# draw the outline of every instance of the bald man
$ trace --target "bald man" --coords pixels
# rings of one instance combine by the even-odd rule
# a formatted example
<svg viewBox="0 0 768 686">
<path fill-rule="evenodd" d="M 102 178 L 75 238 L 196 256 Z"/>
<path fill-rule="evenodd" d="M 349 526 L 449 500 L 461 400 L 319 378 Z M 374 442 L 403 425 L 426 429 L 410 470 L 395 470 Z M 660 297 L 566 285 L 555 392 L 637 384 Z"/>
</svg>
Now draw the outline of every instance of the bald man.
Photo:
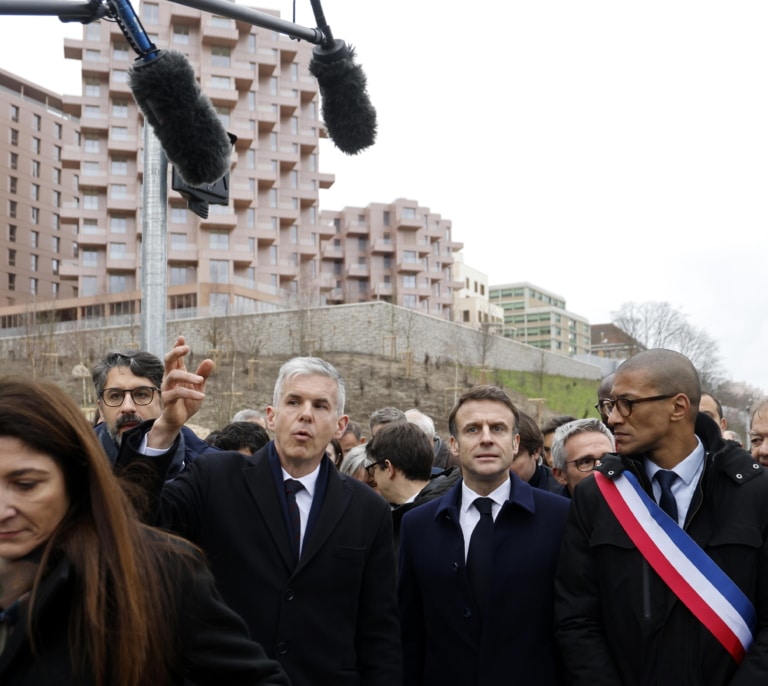
<svg viewBox="0 0 768 686">
<path fill-rule="evenodd" d="M 556 635 L 565 668 L 565 681 L 573 686 L 592 684 L 713 686 L 766 683 L 768 672 L 768 599 L 763 580 L 768 578 L 768 474 L 738 445 L 723 440 L 719 427 L 698 411 L 701 393 L 697 371 L 686 357 L 670 350 L 652 349 L 629 358 L 616 371 L 610 396 L 600 403 L 614 435 L 617 455 L 605 455 L 600 466 L 575 489 L 556 576 Z M 682 550 L 699 550 L 724 574 L 716 583 L 728 589 L 728 598 L 741 597 L 755 612 L 754 633 L 739 634 L 745 643 L 721 642 L 702 620 L 701 608 L 721 597 L 705 591 L 703 603 L 684 603 L 685 594 L 651 550 L 643 554 L 648 538 L 660 545 L 683 538 Z M 638 528 L 648 533 L 647 537 L 637 535 Z M 724 617 L 719 609 L 709 616 Z M 663 527 L 665 536 L 654 533 Z M 709 571 L 710 563 L 699 567 Z M 627 510 L 636 515 L 627 519 Z"/>
</svg>

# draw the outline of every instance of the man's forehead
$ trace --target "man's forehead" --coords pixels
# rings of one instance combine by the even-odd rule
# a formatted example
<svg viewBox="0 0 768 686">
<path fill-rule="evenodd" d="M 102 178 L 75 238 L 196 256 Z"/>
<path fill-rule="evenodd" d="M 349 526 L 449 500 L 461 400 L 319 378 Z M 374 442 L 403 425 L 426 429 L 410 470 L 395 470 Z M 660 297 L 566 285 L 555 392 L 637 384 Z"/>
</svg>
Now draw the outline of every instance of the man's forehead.
<svg viewBox="0 0 768 686">
<path fill-rule="evenodd" d="M 514 416 L 512 410 L 506 405 L 498 400 L 470 400 L 461 405 L 456 413 L 456 419 L 458 424 L 480 421 L 497 421 L 504 420 L 510 423 L 514 422 Z"/>
<path fill-rule="evenodd" d="M 650 370 L 644 369 L 634 369 L 634 370 L 623 372 L 617 372 L 614 378 L 613 385 L 611 392 L 613 396 L 644 393 L 655 386 Z"/>
<path fill-rule="evenodd" d="M 589 431 L 572 435 L 566 440 L 565 447 L 569 457 L 574 459 L 581 456 L 588 454 L 596 457 L 606 452 L 611 452 L 615 449 L 610 439 L 602 433 L 598 431 Z"/>
<path fill-rule="evenodd" d="M 141 377 L 134 374 L 128 367 L 118 366 L 109 370 L 106 380 L 106 387 L 119 388 L 132 388 L 140 386 L 154 386 L 153 382 L 146 377 Z"/>
<path fill-rule="evenodd" d="M 335 381 L 329 377 L 319 374 L 303 374 L 286 378 L 282 387 L 282 397 L 292 396 L 311 397 L 315 399 L 326 399 L 335 401 L 338 393 L 338 387 Z"/>
</svg>

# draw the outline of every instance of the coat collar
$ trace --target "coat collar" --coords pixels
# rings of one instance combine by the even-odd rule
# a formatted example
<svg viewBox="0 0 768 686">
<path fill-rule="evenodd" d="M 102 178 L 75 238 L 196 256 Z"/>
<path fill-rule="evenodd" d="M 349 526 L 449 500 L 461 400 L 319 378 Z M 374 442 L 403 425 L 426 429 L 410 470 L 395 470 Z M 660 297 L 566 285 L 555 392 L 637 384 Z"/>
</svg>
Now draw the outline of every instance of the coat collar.
<svg viewBox="0 0 768 686">
<path fill-rule="evenodd" d="M 522 481 L 515 475 L 510 473 L 511 481 L 509 498 L 502 506 L 499 517 L 505 516 L 505 512 L 513 508 L 520 508 L 531 513 L 535 513 L 534 490 L 528 483 Z M 453 487 L 442 497 L 435 513 L 435 519 L 447 514 L 459 522 L 459 511 L 461 503 L 461 496 L 463 479 L 459 479 Z"/>
</svg>

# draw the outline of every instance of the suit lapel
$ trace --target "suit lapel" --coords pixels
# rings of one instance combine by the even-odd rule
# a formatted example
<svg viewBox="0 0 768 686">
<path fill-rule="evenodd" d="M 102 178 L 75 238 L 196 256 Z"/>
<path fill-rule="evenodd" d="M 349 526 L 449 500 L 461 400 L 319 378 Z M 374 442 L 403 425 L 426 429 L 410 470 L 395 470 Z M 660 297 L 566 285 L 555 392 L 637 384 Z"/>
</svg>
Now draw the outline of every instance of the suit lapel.
<svg viewBox="0 0 768 686">
<path fill-rule="evenodd" d="M 302 554 L 297 569 L 300 569 L 312 559 L 327 541 L 330 535 L 334 532 L 347 509 L 352 496 L 352 491 L 334 467 L 330 467 L 328 471 L 327 485 L 325 493 L 315 493 L 315 498 L 322 497 L 321 505 L 309 536 L 305 539 Z"/>
<path fill-rule="evenodd" d="M 287 531 L 284 522 L 285 517 L 278 493 L 266 448 L 258 452 L 243 470 L 243 477 L 247 487 L 251 494 L 259 516 L 263 519 L 264 526 L 269 532 L 286 565 L 290 569 L 293 564 L 293 556 Z"/>
</svg>

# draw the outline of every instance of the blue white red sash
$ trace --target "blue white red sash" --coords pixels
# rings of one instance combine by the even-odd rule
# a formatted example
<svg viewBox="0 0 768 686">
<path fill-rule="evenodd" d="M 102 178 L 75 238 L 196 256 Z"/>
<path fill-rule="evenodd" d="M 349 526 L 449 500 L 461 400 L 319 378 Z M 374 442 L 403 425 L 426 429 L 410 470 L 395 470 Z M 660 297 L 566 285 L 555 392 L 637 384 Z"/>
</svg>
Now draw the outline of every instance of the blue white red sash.
<svg viewBox="0 0 768 686">
<path fill-rule="evenodd" d="M 640 486 L 635 476 L 628 471 L 613 481 L 595 470 L 595 480 L 607 503 L 630 538 L 655 571 L 678 597 L 727 650 L 736 662 L 740 663 L 751 643 L 756 625 L 756 613 L 751 603 L 738 586 L 733 582 L 677 523 L 672 520 Z"/>
</svg>

